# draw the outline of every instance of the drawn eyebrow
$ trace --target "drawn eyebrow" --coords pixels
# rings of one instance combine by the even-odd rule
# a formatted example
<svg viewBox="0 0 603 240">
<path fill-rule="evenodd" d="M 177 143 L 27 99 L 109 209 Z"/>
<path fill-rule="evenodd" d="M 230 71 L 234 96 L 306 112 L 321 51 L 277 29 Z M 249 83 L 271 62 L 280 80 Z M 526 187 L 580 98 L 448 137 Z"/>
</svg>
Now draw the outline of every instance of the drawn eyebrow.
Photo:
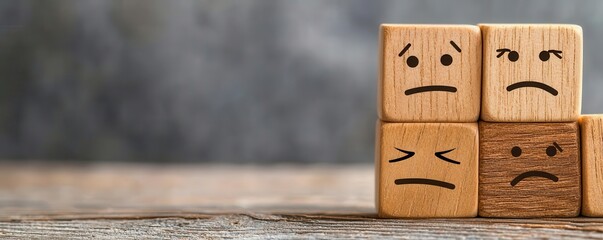
<svg viewBox="0 0 603 240">
<path fill-rule="evenodd" d="M 556 148 L 561 152 L 563 152 L 563 149 L 557 144 L 559 143 L 553 142 L 553 144 L 555 147 Z"/>
<path fill-rule="evenodd" d="M 562 51 L 558 50 L 548 50 L 549 53 L 552 53 L 560 59 L 562 59 L 562 55 L 561 57 Z"/>
<path fill-rule="evenodd" d="M 512 50 L 505 48 L 501 48 L 503 49 L 498 49 L 495 51 L 500 53 L 495 57 L 500 58 L 505 52 L 509 52 Z"/>
<path fill-rule="evenodd" d="M 407 159 L 410 158 L 416 154 L 414 152 L 405 150 L 398 148 L 395 147 L 395 149 L 399 151 L 407 154 L 407 155 L 402 157 L 390 160 L 388 161 L 391 163 L 402 161 Z"/>
<path fill-rule="evenodd" d="M 400 58 L 411 46 L 411 45 L 409 42 L 398 55 Z"/>
<path fill-rule="evenodd" d="M 449 150 L 438 152 L 435 153 L 435 156 L 447 162 L 449 162 L 455 164 L 460 164 L 460 162 L 450 159 L 442 155 L 450 152 L 456 149 L 454 148 Z"/>
<path fill-rule="evenodd" d="M 450 43 L 460 54 L 461 50 L 460 47 L 453 41 L 451 39 Z"/>
</svg>

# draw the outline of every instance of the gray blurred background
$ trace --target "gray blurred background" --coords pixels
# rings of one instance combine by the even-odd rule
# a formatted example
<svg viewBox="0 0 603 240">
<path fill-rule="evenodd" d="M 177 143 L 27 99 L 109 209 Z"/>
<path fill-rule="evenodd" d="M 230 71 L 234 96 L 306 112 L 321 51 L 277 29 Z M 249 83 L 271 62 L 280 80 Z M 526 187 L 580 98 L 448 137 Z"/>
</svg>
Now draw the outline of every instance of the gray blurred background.
<svg viewBox="0 0 603 240">
<path fill-rule="evenodd" d="M 33 159 L 79 161 L 223 162 L 240 163 L 323 162 L 373 162 L 374 125 L 376 120 L 376 78 L 378 25 L 383 22 L 403 23 L 551 22 L 572 23 L 583 26 L 585 38 L 583 113 L 603 112 L 603 73 L 603 1 L 426 1 L 312 1 L 226 0 L 204 1 L 48 1 L 0 0 L 0 159 L 19 161 Z"/>
</svg>

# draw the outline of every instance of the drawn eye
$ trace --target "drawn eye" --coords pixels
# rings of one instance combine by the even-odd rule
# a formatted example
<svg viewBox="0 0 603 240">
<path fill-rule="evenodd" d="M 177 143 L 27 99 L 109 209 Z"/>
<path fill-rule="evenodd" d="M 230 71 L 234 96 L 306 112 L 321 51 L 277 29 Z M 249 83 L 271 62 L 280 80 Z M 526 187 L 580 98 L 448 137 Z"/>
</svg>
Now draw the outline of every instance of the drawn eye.
<svg viewBox="0 0 603 240">
<path fill-rule="evenodd" d="M 504 55 L 504 53 L 508 52 L 508 59 L 512 62 L 514 62 L 518 60 L 519 59 L 519 55 L 517 51 L 514 51 L 509 49 L 503 48 L 505 49 L 497 49 L 496 52 L 500 53 L 495 57 L 499 58 Z"/>
<path fill-rule="evenodd" d="M 452 56 L 448 54 L 443 54 L 445 55 L 442 55 L 440 60 L 442 64 L 442 65 L 447 66 L 451 65 L 453 61 L 453 60 Z"/>
<path fill-rule="evenodd" d="M 406 60 L 408 66 L 412 68 L 416 67 L 419 63 L 419 59 L 415 56 L 410 56 L 407 60 L 407 62 Z"/>
<path fill-rule="evenodd" d="M 546 153 L 547 155 L 551 157 L 556 155 L 557 153 L 557 149 L 553 146 L 549 146 L 548 148 L 547 146 Z"/>
<path fill-rule="evenodd" d="M 552 143 L 554 144 L 546 148 L 546 154 L 550 157 L 552 157 L 556 155 L 557 153 L 557 151 L 562 152 L 563 152 L 563 149 L 555 142 Z"/>
<path fill-rule="evenodd" d="M 511 152 L 512 156 L 517 157 L 521 156 L 522 152 L 522 149 L 520 147 L 516 146 L 515 146 L 511 149 Z"/>
<path fill-rule="evenodd" d="M 442 155 L 450 152 L 456 149 L 454 149 L 454 148 L 449 150 L 438 152 L 435 153 L 435 156 L 447 162 L 449 162 L 455 164 L 460 164 L 460 162 L 453 160 Z"/>
<path fill-rule="evenodd" d="M 547 51 L 541 51 L 539 55 L 540 60 L 544 62 L 545 61 L 549 60 L 550 56 L 550 53 Z"/>
<path fill-rule="evenodd" d="M 410 158 L 414 156 L 415 154 L 414 152 L 405 150 L 398 148 L 394 148 L 397 150 L 403 153 L 407 154 L 407 155 L 402 157 L 390 160 L 388 161 L 391 163 L 402 161 Z"/>
<path fill-rule="evenodd" d="M 562 59 L 562 55 L 561 57 L 562 51 L 556 50 L 547 50 L 549 51 L 544 50 L 540 52 L 539 55 L 540 60 L 544 62 L 549 60 L 550 58 L 550 54 L 553 53 L 557 58 Z"/>
</svg>

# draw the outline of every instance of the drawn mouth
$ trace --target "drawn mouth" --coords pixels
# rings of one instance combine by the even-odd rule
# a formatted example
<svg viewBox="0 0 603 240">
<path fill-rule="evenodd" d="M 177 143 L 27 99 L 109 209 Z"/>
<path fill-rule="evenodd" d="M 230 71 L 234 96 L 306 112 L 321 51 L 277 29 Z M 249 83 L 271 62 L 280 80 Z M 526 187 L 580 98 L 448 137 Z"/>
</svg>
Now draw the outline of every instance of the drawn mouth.
<svg viewBox="0 0 603 240">
<path fill-rule="evenodd" d="M 540 82 L 532 81 L 521 81 L 523 82 L 518 82 L 510 85 L 507 87 L 507 91 L 512 91 L 516 89 L 527 87 L 539 88 L 543 90 L 548 92 L 554 96 L 558 96 L 558 91 L 552 87 L 546 84 Z"/>
<path fill-rule="evenodd" d="M 407 178 L 403 179 L 397 179 L 394 181 L 396 185 L 415 184 L 419 184 L 436 186 L 452 190 L 455 189 L 455 185 L 451 183 L 441 181 L 437 180 L 420 178 Z"/>
<path fill-rule="evenodd" d="M 511 182 L 511 186 L 515 186 L 516 185 L 521 181 L 526 178 L 531 177 L 537 177 L 546 178 L 554 182 L 556 182 L 558 181 L 558 177 L 550 173 L 541 171 L 529 171 L 521 174 L 514 178 Z"/>
<path fill-rule="evenodd" d="M 409 89 L 405 91 L 405 95 L 410 95 L 425 92 L 436 91 L 449 92 L 453 92 L 451 93 L 457 92 L 457 88 L 456 87 L 440 85 L 432 85 L 428 86 L 425 86 L 413 88 Z"/>
</svg>

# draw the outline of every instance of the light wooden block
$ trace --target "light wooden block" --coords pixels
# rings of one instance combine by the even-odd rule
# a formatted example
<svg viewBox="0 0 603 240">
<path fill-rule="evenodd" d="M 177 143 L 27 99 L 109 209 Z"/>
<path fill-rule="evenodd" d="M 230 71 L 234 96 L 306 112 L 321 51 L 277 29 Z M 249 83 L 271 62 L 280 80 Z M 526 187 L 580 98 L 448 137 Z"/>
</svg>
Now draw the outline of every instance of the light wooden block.
<svg viewBox="0 0 603 240">
<path fill-rule="evenodd" d="M 577 121 L 581 110 L 582 66 L 582 48 L 583 40 L 581 27 L 576 25 L 508 24 L 480 24 L 483 38 L 483 79 L 481 120 L 496 122 L 564 122 Z"/>
<path fill-rule="evenodd" d="M 479 127 L 480 140 L 479 187 L 479 215 L 485 217 L 525 218 L 530 217 L 574 217 L 579 214 L 581 203 L 581 167 L 579 153 L 578 125 L 576 122 L 570 123 L 496 123 L 480 122 Z"/>
<path fill-rule="evenodd" d="M 584 115 L 580 117 L 581 140 L 582 154 L 582 174 L 583 185 L 582 214 L 586 216 L 599 217 L 603 217 L 603 115 Z"/>
<path fill-rule="evenodd" d="M 478 142 L 477 123 L 386 123 L 378 121 L 377 126 L 376 149 L 376 206 L 379 217 L 404 218 L 453 217 L 475 217 L 477 213 Z"/>
<path fill-rule="evenodd" d="M 407 25 L 383 24 L 380 28 L 380 64 L 378 86 L 378 113 L 381 120 L 392 122 L 476 122 L 479 116 L 481 91 L 481 37 L 478 26 L 462 25 Z"/>
</svg>

